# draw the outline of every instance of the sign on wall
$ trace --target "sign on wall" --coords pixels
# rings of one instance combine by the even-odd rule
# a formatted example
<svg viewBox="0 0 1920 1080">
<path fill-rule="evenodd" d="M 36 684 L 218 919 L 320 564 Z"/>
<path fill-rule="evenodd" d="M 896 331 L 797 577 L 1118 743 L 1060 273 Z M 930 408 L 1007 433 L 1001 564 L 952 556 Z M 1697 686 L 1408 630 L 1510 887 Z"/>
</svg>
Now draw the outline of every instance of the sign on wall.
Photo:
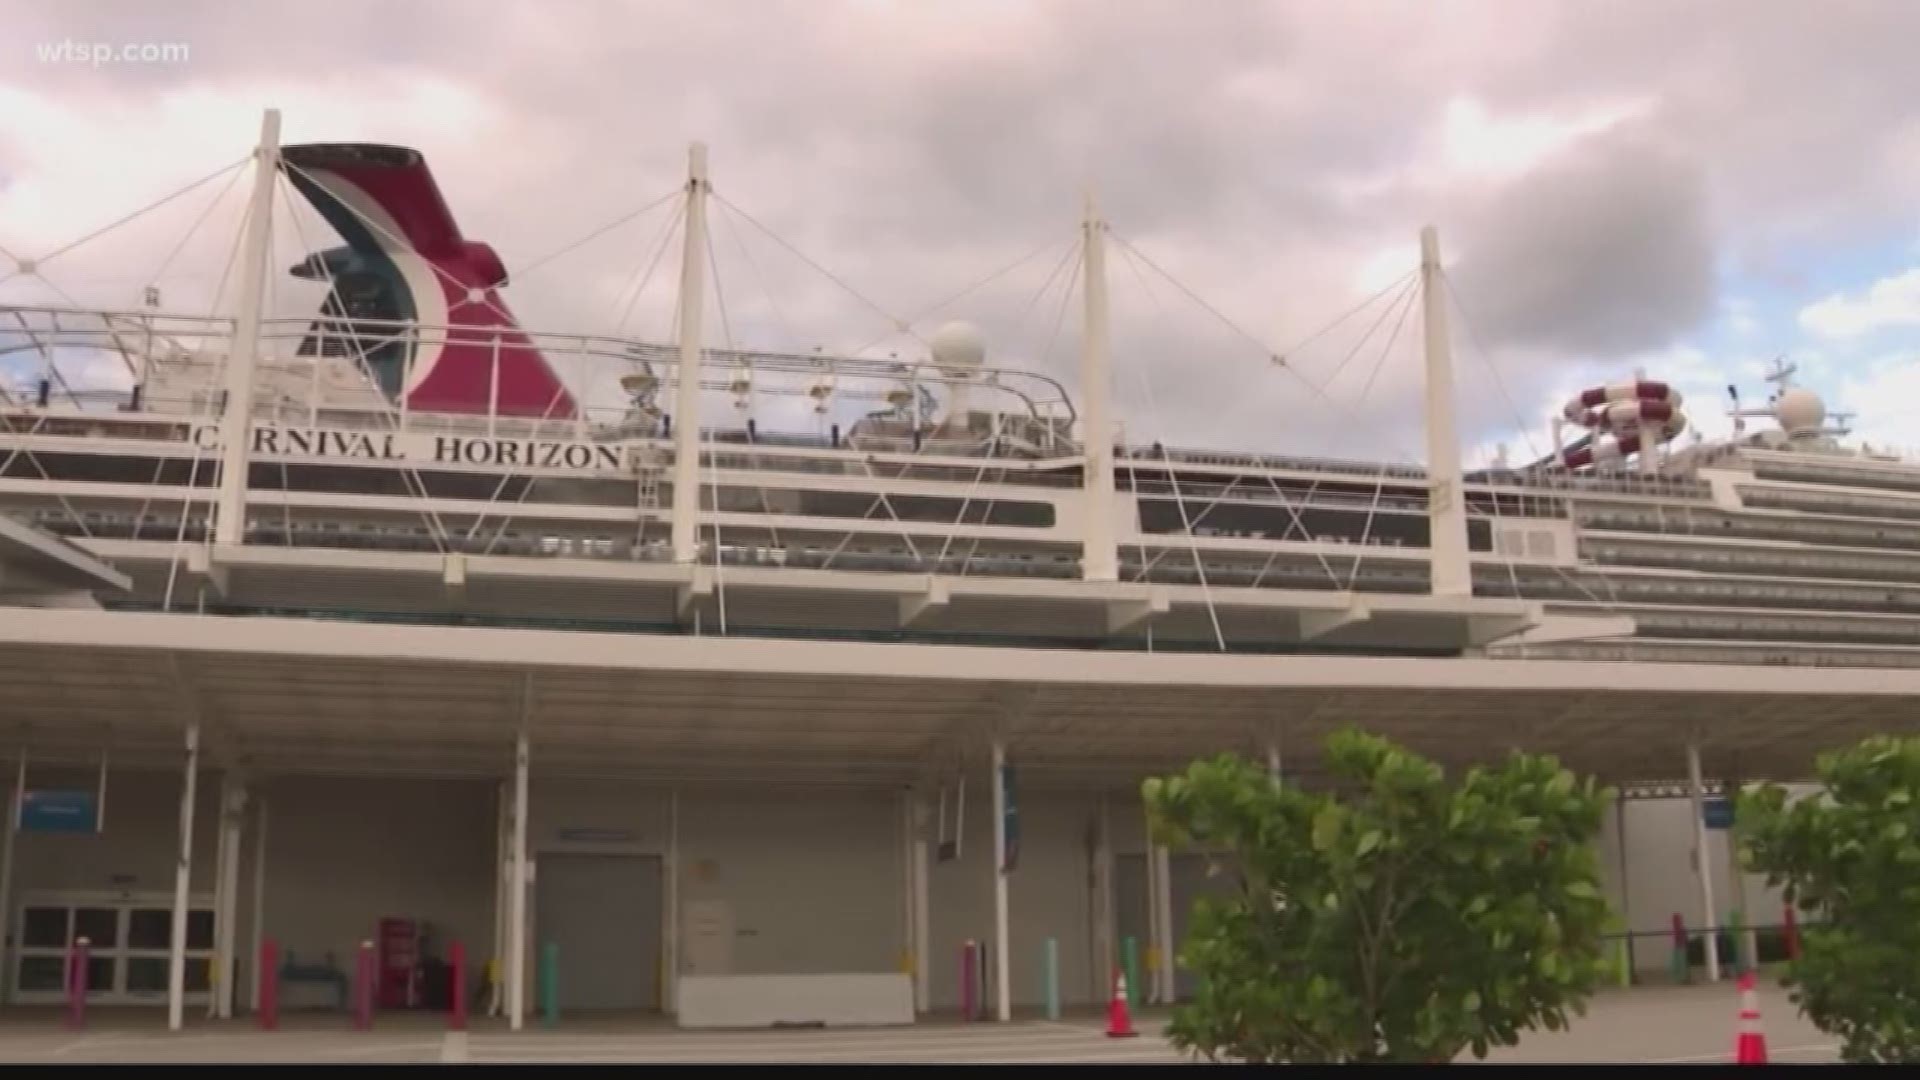
<svg viewBox="0 0 1920 1080">
<path fill-rule="evenodd" d="M 1702 804 L 1702 812 L 1705 828 L 1713 830 L 1727 830 L 1733 826 L 1735 814 L 1733 801 L 1724 797 L 1705 799 Z"/>
<path fill-rule="evenodd" d="M 26 790 L 21 797 L 19 825 L 21 832 L 90 833 L 96 831 L 98 819 L 96 793 L 83 790 L 41 790 Z"/>
</svg>

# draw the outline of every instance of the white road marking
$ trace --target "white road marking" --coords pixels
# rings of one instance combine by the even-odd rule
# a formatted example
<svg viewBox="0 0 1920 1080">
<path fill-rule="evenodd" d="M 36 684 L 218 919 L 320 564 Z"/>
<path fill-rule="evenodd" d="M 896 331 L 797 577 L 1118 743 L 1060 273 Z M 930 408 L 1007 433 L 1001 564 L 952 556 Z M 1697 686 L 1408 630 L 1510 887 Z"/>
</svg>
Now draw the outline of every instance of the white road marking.
<svg viewBox="0 0 1920 1080">
<path fill-rule="evenodd" d="M 440 1049 L 439 1060 L 443 1063 L 463 1063 L 468 1061 L 468 1036 L 466 1032 L 458 1031 L 448 1031 L 444 1037 Z"/>
</svg>

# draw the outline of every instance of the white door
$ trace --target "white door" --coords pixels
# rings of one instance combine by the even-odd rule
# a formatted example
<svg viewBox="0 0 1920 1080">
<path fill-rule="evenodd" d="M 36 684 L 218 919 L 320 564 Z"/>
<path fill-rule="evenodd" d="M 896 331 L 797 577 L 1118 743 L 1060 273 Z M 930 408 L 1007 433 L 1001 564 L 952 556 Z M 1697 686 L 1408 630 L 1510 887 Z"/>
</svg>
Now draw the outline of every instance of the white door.
<svg viewBox="0 0 1920 1080">
<path fill-rule="evenodd" d="M 734 937 L 734 915 L 730 902 L 722 900 L 688 901 L 685 906 L 684 961 L 686 974 L 698 976 L 713 976 L 730 974 L 732 970 L 732 948 Z"/>
</svg>

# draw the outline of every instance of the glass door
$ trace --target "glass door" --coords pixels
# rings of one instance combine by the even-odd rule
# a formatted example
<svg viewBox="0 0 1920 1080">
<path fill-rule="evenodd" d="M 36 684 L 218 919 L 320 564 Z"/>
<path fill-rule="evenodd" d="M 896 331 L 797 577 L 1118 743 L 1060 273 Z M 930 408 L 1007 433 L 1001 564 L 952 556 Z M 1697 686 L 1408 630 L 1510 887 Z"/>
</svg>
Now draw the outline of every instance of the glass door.
<svg viewBox="0 0 1920 1080">
<path fill-rule="evenodd" d="M 29 893 L 23 896 L 15 928 L 16 951 L 12 979 L 13 1000 L 23 1003 L 58 1003 L 66 1000 L 68 944 L 83 936 L 89 940 L 88 999 L 96 1002 L 164 1004 L 166 999 L 172 920 L 171 897 L 154 894 Z M 185 987 L 188 1001 L 206 1001 L 214 940 L 211 898 L 195 898 L 188 912 Z"/>
</svg>

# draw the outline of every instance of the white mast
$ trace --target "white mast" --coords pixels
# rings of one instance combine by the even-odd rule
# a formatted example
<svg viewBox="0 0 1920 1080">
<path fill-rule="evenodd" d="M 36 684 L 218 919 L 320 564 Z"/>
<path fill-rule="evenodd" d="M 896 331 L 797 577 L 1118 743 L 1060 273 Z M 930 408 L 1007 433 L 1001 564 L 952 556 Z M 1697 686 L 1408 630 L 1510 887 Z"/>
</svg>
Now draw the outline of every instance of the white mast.
<svg viewBox="0 0 1920 1080">
<path fill-rule="evenodd" d="M 263 113 L 259 145 L 255 153 L 255 175 L 245 230 L 245 255 L 235 330 L 226 359 L 224 412 L 221 427 L 221 465 L 214 539 L 221 544 L 238 544 L 244 540 L 254 370 L 258 352 L 262 302 L 270 252 L 272 196 L 279 169 L 280 112 L 270 108 Z"/>
<path fill-rule="evenodd" d="M 1086 581 L 1115 581 L 1118 577 L 1118 560 L 1115 536 L 1115 496 L 1112 423 L 1110 417 L 1111 373 L 1109 359 L 1108 300 L 1104 248 L 1105 223 L 1100 219 L 1092 191 L 1087 192 L 1083 225 L 1084 281 L 1084 325 L 1080 380 L 1083 403 L 1084 503 L 1082 575 Z"/>
<path fill-rule="evenodd" d="M 678 383 L 674 414 L 675 458 L 671 535 L 672 556 L 676 563 L 696 563 L 698 556 L 700 381 L 706 234 L 706 199 L 709 189 L 705 143 L 695 143 L 690 146 L 680 303 Z"/>
<path fill-rule="evenodd" d="M 1426 409 L 1431 573 L 1431 594 L 1438 596 L 1471 596 L 1472 586 L 1462 474 L 1454 410 L 1452 366 L 1444 296 L 1441 291 L 1441 263 L 1436 229 L 1430 226 L 1422 229 L 1420 277 L 1424 304 Z"/>
</svg>

